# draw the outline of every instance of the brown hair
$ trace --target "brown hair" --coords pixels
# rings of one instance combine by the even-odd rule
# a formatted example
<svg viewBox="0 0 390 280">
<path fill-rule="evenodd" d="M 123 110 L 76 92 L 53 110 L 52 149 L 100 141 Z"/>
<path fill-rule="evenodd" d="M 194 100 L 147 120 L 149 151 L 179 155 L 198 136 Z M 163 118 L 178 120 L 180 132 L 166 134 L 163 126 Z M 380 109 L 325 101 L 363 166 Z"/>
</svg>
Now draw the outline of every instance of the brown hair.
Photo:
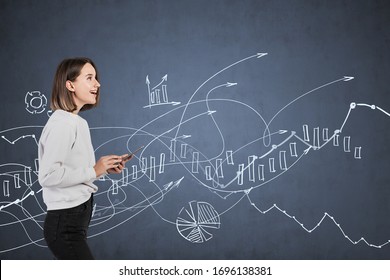
<svg viewBox="0 0 390 280">
<path fill-rule="evenodd" d="M 91 59 L 84 57 L 78 57 L 65 59 L 58 65 L 54 78 L 52 91 L 51 102 L 50 106 L 53 111 L 60 109 L 70 112 L 77 110 L 77 107 L 73 99 L 73 93 L 66 88 L 66 81 L 70 81 L 74 82 L 79 75 L 80 75 L 81 71 L 85 64 L 90 63 L 94 68 L 96 72 L 96 80 L 99 81 L 97 68 Z M 87 110 L 97 106 L 98 102 L 99 104 L 100 91 L 98 87 L 97 93 L 96 104 L 87 104 L 83 106 L 80 110 L 81 111 Z"/>
</svg>

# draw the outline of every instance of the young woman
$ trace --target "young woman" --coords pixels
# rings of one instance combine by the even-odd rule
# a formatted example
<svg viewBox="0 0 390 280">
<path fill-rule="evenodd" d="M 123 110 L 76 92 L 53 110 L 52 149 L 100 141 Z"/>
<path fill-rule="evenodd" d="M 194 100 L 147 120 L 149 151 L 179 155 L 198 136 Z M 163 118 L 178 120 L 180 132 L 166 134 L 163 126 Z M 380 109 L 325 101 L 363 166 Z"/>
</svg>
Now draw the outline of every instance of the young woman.
<svg viewBox="0 0 390 280">
<path fill-rule="evenodd" d="M 98 80 L 98 74 L 94 63 L 89 58 L 74 58 L 63 60 L 59 65 L 55 74 L 51 100 L 51 108 L 54 112 L 49 119 L 43 130 L 40 138 L 38 151 L 39 165 L 39 182 L 42 187 L 43 199 L 47 207 L 47 214 L 44 224 L 44 237 L 49 248 L 57 259 L 94 259 L 87 243 L 87 230 L 92 216 L 93 200 L 93 194 L 99 188 L 92 182 L 106 173 L 121 173 L 127 160 L 122 159 L 127 155 L 111 155 L 103 156 L 96 163 L 88 123 L 77 114 L 81 111 L 93 108 L 98 104 L 100 84 Z"/>
</svg>

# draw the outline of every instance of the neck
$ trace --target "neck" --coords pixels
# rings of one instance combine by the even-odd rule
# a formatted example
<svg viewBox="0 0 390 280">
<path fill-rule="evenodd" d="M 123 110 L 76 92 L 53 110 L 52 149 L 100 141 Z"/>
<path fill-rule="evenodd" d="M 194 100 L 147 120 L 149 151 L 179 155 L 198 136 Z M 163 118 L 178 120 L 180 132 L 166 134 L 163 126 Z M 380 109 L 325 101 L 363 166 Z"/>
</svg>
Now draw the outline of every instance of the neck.
<svg viewBox="0 0 390 280">
<path fill-rule="evenodd" d="M 77 109 L 72 112 L 72 113 L 77 115 L 80 111 L 82 107 L 82 106 L 77 105 Z"/>
</svg>

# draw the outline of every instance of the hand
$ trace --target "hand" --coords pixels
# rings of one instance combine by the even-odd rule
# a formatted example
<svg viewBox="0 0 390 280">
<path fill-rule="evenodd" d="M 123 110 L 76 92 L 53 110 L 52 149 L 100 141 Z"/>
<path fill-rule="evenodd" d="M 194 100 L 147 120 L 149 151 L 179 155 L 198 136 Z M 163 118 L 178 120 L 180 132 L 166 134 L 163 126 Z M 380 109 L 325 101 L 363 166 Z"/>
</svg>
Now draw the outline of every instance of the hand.
<svg viewBox="0 0 390 280">
<path fill-rule="evenodd" d="M 118 165 L 121 165 L 122 160 L 122 156 L 112 155 L 108 155 L 100 158 L 97 162 L 94 167 L 95 172 L 97 177 L 101 176 L 110 170 L 114 170 L 116 174 L 117 173 L 120 173 L 124 166 L 123 165 L 119 172 L 115 171 L 118 167 Z"/>
<path fill-rule="evenodd" d="M 110 174 L 118 174 L 122 172 L 122 171 L 125 167 L 125 163 L 133 158 L 134 155 L 130 155 L 130 157 L 128 157 L 128 154 L 123 154 L 125 155 L 120 156 L 120 161 L 116 162 L 117 165 L 112 168 L 111 168 L 106 171 Z"/>
</svg>

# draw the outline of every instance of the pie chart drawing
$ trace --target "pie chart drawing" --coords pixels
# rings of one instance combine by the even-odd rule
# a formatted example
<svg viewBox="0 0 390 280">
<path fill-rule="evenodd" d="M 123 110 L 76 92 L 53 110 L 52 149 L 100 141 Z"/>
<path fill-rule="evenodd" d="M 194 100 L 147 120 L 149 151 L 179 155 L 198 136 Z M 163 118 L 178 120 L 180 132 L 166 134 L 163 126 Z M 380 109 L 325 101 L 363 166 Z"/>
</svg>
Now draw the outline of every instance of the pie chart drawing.
<svg viewBox="0 0 390 280">
<path fill-rule="evenodd" d="M 193 243 L 202 243 L 210 240 L 213 236 L 212 232 L 220 228 L 220 217 L 218 213 L 213 206 L 205 202 L 191 201 L 184 207 L 180 211 L 176 220 L 176 226 L 178 231 L 182 237 L 189 241 Z"/>
</svg>

